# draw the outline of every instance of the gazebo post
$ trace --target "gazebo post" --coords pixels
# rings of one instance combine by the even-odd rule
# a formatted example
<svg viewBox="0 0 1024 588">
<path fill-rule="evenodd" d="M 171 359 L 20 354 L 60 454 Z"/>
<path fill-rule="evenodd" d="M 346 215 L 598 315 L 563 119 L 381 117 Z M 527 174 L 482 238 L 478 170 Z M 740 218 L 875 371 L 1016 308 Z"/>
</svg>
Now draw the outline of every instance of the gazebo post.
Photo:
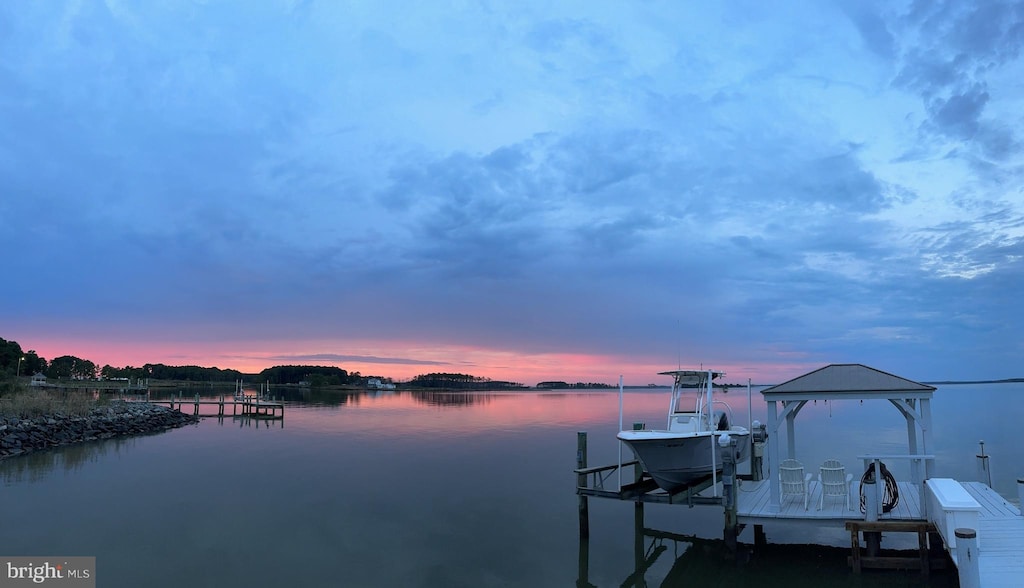
<svg viewBox="0 0 1024 588">
<path fill-rule="evenodd" d="M 772 511 L 779 512 L 781 505 L 781 496 L 780 481 L 778 476 L 779 452 L 778 421 L 777 404 L 776 400 L 768 400 L 767 418 L 768 422 L 769 439 L 768 443 L 769 463 L 768 471 L 770 495 L 770 506 Z"/>
<path fill-rule="evenodd" d="M 932 426 L 930 402 L 930 398 L 921 398 L 920 403 L 922 442 L 921 452 L 928 455 L 932 450 Z M 925 460 L 924 474 L 924 478 L 929 480 L 933 475 L 933 460 Z"/>
<path fill-rule="evenodd" d="M 796 411 L 795 409 L 789 411 L 786 416 L 787 438 L 787 453 L 788 459 L 796 459 L 795 425 Z M 788 409 L 790 403 L 785 403 Z"/>
<path fill-rule="evenodd" d="M 911 414 L 905 414 L 908 437 L 908 453 L 911 455 L 918 455 L 917 426 L 916 419 Z M 911 460 L 911 477 L 915 483 L 920 483 L 922 479 L 920 475 L 921 471 L 921 465 L 918 460 Z"/>
</svg>

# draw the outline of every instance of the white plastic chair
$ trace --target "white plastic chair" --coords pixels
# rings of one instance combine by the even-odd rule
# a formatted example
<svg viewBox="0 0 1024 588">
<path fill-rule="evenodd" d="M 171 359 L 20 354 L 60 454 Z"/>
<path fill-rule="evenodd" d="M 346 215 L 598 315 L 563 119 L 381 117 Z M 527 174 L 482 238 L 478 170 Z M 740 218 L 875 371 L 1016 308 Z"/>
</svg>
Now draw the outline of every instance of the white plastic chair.
<svg viewBox="0 0 1024 588">
<path fill-rule="evenodd" d="M 846 509 L 850 511 L 850 498 L 852 474 L 846 474 L 844 466 L 838 460 L 830 459 L 824 462 L 820 468 L 818 477 L 822 490 L 818 510 L 822 509 L 825 496 L 834 497 L 846 497 Z"/>
<path fill-rule="evenodd" d="M 792 459 L 786 459 L 781 464 L 779 468 L 781 487 L 782 500 L 784 501 L 787 496 L 803 496 L 805 511 L 808 507 L 809 483 L 812 477 L 810 473 L 804 474 L 804 467 L 799 461 Z"/>
</svg>

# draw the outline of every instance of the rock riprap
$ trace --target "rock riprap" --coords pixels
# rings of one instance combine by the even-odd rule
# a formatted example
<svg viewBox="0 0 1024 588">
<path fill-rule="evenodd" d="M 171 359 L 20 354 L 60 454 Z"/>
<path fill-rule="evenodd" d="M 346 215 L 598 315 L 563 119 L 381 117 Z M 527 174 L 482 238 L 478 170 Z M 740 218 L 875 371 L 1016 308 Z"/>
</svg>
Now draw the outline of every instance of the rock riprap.
<svg viewBox="0 0 1024 588">
<path fill-rule="evenodd" d="M 94 407 L 89 414 L 84 416 L 72 416 L 56 414 L 28 418 L 0 417 L 0 459 L 39 450 L 82 442 L 153 433 L 198 422 L 199 418 L 167 407 L 150 404 L 115 401 L 103 406 Z"/>
</svg>

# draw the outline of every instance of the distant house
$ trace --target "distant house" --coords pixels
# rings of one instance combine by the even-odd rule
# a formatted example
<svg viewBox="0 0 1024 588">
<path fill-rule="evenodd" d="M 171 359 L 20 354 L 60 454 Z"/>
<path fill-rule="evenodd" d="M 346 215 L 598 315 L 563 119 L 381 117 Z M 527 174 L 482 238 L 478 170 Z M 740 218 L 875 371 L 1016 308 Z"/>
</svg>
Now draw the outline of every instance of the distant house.
<svg viewBox="0 0 1024 588">
<path fill-rule="evenodd" d="M 382 382 L 382 380 L 378 378 L 369 378 L 366 383 L 367 389 L 374 390 L 395 390 L 396 388 L 395 384 L 388 382 Z"/>
<path fill-rule="evenodd" d="M 33 375 L 31 379 L 30 386 L 47 386 L 47 379 L 45 375 L 40 372 L 38 372 Z"/>
</svg>

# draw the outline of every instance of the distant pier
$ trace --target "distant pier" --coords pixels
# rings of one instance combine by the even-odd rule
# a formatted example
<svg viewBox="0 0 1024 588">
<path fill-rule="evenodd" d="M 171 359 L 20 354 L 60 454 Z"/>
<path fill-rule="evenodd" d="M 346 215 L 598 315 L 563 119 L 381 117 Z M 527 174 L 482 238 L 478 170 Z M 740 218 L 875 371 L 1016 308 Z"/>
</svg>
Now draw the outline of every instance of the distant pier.
<svg viewBox="0 0 1024 588">
<path fill-rule="evenodd" d="M 285 402 L 257 394 L 239 394 L 229 397 L 223 394 L 217 399 L 202 399 L 198 393 L 192 398 L 184 398 L 180 393 L 167 399 L 153 399 L 147 395 L 135 395 L 124 399 L 131 401 L 147 402 L 153 404 L 166 405 L 173 409 L 185 412 L 187 406 L 195 416 L 225 416 L 230 406 L 232 416 L 245 415 L 256 418 L 273 419 L 284 419 Z M 217 410 L 216 414 L 202 414 L 201 410 L 202 406 L 215 406 Z"/>
</svg>

